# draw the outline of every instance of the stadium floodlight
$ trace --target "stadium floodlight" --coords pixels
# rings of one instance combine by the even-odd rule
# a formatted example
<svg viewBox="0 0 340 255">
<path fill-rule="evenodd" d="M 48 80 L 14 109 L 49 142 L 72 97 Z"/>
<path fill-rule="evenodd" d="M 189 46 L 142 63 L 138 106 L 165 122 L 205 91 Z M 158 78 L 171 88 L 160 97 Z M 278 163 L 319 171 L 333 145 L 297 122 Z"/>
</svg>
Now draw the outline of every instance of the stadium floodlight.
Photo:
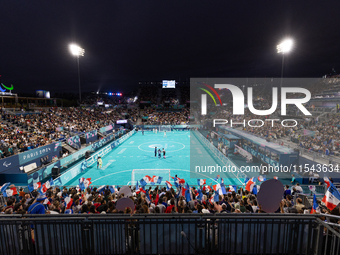
<svg viewBox="0 0 340 255">
<path fill-rule="evenodd" d="M 283 53 L 281 54 L 289 53 L 291 50 L 293 46 L 293 40 L 291 39 L 287 39 L 283 40 L 278 46 L 277 44 L 277 53 Z"/>
<path fill-rule="evenodd" d="M 69 47 L 71 54 L 77 57 L 78 74 L 79 91 L 79 106 L 81 103 L 81 92 L 80 75 L 79 60 L 79 56 L 84 56 L 85 50 L 77 45 L 75 44 L 70 44 Z"/>
<path fill-rule="evenodd" d="M 85 50 L 77 45 L 75 44 L 70 44 L 69 47 L 71 54 L 75 56 L 84 56 Z"/>
<path fill-rule="evenodd" d="M 277 53 L 281 53 L 282 55 L 282 60 L 281 77 L 281 82 L 280 86 L 282 87 L 283 76 L 284 64 L 284 57 L 285 53 L 289 53 L 292 49 L 293 45 L 294 44 L 292 39 L 288 38 L 286 39 L 284 39 L 281 43 L 277 45 Z"/>
</svg>

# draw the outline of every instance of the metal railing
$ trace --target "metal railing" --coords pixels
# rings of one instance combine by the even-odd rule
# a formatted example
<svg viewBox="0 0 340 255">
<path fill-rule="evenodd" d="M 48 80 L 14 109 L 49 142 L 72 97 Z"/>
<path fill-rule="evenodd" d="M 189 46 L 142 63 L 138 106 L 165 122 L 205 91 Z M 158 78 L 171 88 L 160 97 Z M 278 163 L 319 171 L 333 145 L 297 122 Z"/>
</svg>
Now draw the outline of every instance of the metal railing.
<svg viewBox="0 0 340 255">
<path fill-rule="evenodd" d="M 339 225 L 335 221 L 340 219 L 329 215 L 267 214 L 137 214 L 132 216 L 125 214 L 111 214 L 91 215 L 87 214 L 71 215 L 27 215 L 23 217 L 12 215 L 0 215 L 0 254 L 90 254 L 194 254 L 306 254 L 310 255 L 325 254 L 339 254 L 339 244 L 340 240 Z"/>
</svg>

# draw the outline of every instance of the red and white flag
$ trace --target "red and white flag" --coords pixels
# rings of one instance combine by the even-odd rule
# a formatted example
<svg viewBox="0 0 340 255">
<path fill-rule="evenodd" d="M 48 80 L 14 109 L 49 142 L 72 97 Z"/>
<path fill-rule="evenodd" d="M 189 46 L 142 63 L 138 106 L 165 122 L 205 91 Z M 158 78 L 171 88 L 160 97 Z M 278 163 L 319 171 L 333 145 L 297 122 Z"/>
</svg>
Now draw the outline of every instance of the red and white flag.
<svg viewBox="0 0 340 255">
<path fill-rule="evenodd" d="M 254 180 L 254 176 L 253 178 L 249 179 L 247 183 L 246 184 L 246 188 L 245 189 L 250 192 L 252 191 L 255 184 Z"/>
<path fill-rule="evenodd" d="M 6 190 L 6 193 L 7 197 L 13 196 L 18 194 L 16 187 L 12 187 L 12 188 Z"/>
<path fill-rule="evenodd" d="M 328 177 L 324 177 L 324 181 L 327 185 L 327 190 L 329 187 L 331 182 L 330 181 Z"/>
</svg>

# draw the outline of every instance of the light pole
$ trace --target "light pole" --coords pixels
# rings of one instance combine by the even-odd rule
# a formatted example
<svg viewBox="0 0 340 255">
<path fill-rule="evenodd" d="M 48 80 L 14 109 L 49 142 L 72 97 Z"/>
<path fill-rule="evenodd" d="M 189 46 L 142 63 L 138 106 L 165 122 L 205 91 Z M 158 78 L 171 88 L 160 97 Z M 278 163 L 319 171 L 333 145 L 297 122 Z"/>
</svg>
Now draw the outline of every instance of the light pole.
<svg viewBox="0 0 340 255">
<path fill-rule="evenodd" d="M 281 53 L 282 55 L 282 61 L 281 78 L 281 82 L 280 87 L 282 87 L 283 74 L 284 66 L 284 57 L 285 53 L 289 53 L 291 50 L 293 46 L 293 40 L 291 39 L 285 39 L 278 45 L 277 46 L 277 53 Z"/>
<path fill-rule="evenodd" d="M 79 60 L 79 56 L 84 56 L 85 50 L 77 45 L 75 44 L 70 44 L 69 47 L 71 54 L 77 57 L 78 74 L 79 91 L 79 104 L 81 104 L 81 92 L 80 75 Z"/>
</svg>

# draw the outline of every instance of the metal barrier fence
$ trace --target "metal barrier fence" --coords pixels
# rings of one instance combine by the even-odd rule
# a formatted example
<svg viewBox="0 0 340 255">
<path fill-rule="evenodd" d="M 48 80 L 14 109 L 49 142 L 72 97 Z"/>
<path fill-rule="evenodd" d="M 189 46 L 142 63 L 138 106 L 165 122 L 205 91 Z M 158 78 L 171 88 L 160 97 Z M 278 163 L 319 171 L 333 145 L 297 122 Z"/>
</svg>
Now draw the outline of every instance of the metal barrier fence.
<svg viewBox="0 0 340 255">
<path fill-rule="evenodd" d="M 6 215 L 0 216 L 0 254 L 73 254 L 97 255 L 102 254 L 243 254 L 306 254 L 310 255 L 323 254 L 339 254 L 340 241 L 339 224 L 333 222 L 340 219 L 329 215 L 263 214 L 222 214 L 213 215 L 201 214 L 144 214 L 131 216 L 122 214 L 90 215 L 86 214 L 72 215 L 28 215 L 24 218 L 13 215 Z"/>
</svg>

